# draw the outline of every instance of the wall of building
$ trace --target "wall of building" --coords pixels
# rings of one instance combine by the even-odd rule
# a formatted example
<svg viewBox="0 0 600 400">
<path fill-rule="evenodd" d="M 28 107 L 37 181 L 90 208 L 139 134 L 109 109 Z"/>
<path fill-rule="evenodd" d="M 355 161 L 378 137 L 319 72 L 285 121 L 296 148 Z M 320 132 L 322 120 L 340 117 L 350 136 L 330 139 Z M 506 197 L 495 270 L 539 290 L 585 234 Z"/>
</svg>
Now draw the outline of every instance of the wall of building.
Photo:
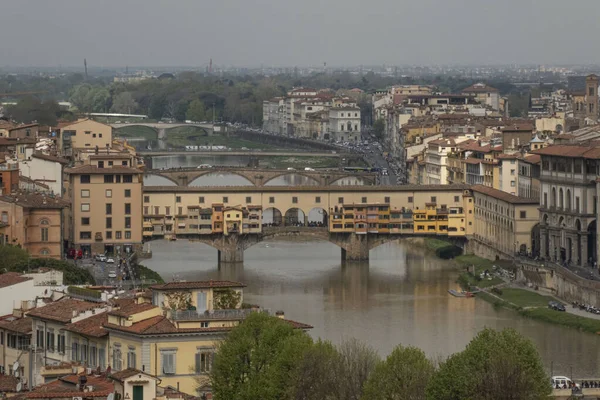
<svg viewBox="0 0 600 400">
<path fill-rule="evenodd" d="M 84 120 L 62 127 L 62 132 L 69 131 L 75 132 L 71 139 L 72 144 L 71 145 L 73 149 L 82 148 L 87 148 L 94 149 L 97 145 L 99 149 L 104 149 L 108 146 L 112 146 L 112 127 L 92 120 Z"/>
</svg>

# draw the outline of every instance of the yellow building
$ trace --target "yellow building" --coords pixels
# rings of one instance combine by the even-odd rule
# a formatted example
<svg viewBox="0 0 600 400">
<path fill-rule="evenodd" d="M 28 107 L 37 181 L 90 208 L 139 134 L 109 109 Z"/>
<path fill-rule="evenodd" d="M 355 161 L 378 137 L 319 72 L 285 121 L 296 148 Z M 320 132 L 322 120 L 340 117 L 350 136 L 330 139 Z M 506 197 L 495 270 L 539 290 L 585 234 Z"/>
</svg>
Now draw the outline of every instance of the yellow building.
<svg viewBox="0 0 600 400">
<path fill-rule="evenodd" d="M 59 148 L 64 155 L 74 155 L 74 150 L 83 149 L 97 149 L 104 150 L 111 147 L 112 143 L 112 127 L 108 125 L 89 119 L 82 119 L 70 124 L 61 127 L 61 137 L 59 143 Z"/>
<path fill-rule="evenodd" d="M 248 211 L 241 207 L 226 207 L 223 211 L 224 217 L 224 235 L 228 235 L 232 233 L 241 234 L 246 233 L 244 230 L 244 220 L 247 220 L 248 216 Z"/>
<path fill-rule="evenodd" d="M 207 388 L 216 345 L 229 331 L 254 310 L 241 308 L 244 284 L 228 281 L 205 281 L 203 282 L 175 282 L 154 286 L 152 290 L 152 303 L 142 303 L 113 312 L 108 312 L 108 323 L 104 326 L 109 332 L 111 363 L 113 370 L 118 371 L 127 368 L 140 368 L 161 380 L 163 386 L 179 387 L 182 392 L 195 395 Z M 310 326 L 292 321 L 287 321 L 293 326 L 299 329 L 310 329 Z"/>
<path fill-rule="evenodd" d="M 518 252 L 525 254 L 532 252 L 532 230 L 539 221 L 539 200 L 535 199 L 518 197 L 502 191 L 480 185 L 472 186 L 474 201 L 475 224 L 474 239 L 507 255 L 512 255 Z"/>
<path fill-rule="evenodd" d="M 86 165 L 70 168 L 65 171 L 69 176 L 69 196 L 72 202 L 72 208 L 70 225 L 73 244 L 75 248 L 81 249 L 88 254 L 96 253 L 116 254 L 141 251 L 142 245 L 142 193 L 143 175 L 142 171 L 129 165 L 108 165 L 109 159 L 94 158 L 95 165 Z M 144 205 L 148 204 L 145 200 Z"/>
</svg>

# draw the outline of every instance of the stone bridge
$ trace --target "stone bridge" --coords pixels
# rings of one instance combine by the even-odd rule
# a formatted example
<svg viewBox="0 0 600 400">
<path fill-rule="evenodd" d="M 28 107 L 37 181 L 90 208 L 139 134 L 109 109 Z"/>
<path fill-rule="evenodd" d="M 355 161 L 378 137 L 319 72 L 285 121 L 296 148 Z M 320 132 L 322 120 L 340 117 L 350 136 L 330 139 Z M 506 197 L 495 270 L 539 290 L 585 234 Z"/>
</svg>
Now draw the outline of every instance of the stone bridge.
<svg viewBox="0 0 600 400">
<path fill-rule="evenodd" d="M 243 177 L 256 186 L 263 186 L 273 179 L 283 176 L 302 176 L 310 179 L 316 185 L 323 186 L 327 186 L 338 183 L 341 179 L 353 177 L 361 180 L 364 185 L 372 185 L 376 184 L 377 173 L 351 173 L 343 171 L 333 170 L 308 171 L 300 170 L 274 169 L 226 168 L 220 167 L 203 169 L 193 168 L 184 168 L 160 170 L 149 170 L 145 171 L 145 177 L 156 176 L 163 177 L 169 180 L 178 186 L 187 186 L 196 179 L 202 176 L 212 174 L 233 174 Z"/>
<path fill-rule="evenodd" d="M 428 234 L 380 234 L 330 233 L 327 227 L 264 227 L 261 234 L 235 234 L 225 235 L 221 234 L 199 235 L 189 235 L 190 239 L 206 244 L 218 250 L 218 263 L 236 263 L 243 262 L 243 255 L 245 250 L 267 239 L 283 237 L 302 237 L 331 242 L 341 248 L 341 256 L 342 262 L 351 261 L 369 261 L 369 251 L 383 244 L 401 239 L 415 237 L 431 237 L 435 235 Z M 464 249 L 465 238 L 451 238 L 444 236 L 445 239 Z M 187 235 L 178 235 L 183 238 Z"/>
</svg>

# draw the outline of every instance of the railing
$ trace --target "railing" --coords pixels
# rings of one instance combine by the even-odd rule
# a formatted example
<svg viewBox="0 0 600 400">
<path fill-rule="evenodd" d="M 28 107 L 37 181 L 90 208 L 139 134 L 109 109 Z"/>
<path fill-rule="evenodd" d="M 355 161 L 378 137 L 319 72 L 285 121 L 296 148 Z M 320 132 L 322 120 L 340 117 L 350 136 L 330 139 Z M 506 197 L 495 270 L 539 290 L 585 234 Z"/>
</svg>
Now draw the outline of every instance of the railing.
<svg viewBox="0 0 600 400">
<path fill-rule="evenodd" d="M 203 312 L 195 310 L 172 310 L 168 311 L 168 317 L 175 321 L 198 320 L 229 320 L 244 319 L 252 313 L 259 312 L 270 314 L 270 310 L 266 309 L 231 309 L 227 310 L 216 310 Z"/>
</svg>

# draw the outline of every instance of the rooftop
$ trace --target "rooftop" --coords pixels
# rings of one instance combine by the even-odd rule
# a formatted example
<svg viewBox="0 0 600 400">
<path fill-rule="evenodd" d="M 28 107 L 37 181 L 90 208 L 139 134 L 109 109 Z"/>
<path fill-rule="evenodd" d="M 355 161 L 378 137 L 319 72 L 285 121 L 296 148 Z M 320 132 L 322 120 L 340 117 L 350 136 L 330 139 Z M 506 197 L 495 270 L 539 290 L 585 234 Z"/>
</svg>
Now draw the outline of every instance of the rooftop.
<svg viewBox="0 0 600 400">
<path fill-rule="evenodd" d="M 44 194 L 22 191 L 0 196 L 0 201 L 19 204 L 17 205 L 27 208 L 63 209 L 69 206 L 69 202 L 59 197 Z"/>
<path fill-rule="evenodd" d="M 106 312 L 95 315 L 73 323 L 66 325 L 65 330 L 87 336 L 98 337 L 103 337 L 109 334 L 103 327 L 104 324 L 108 322 L 108 316 Z"/>
<path fill-rule="evenodd" d="M 592 146 L 573 145 L 563 144 L 558 145 L 554 145 L 544 148 L 532 151 L 531 154 L 554 156 L 558 156 L 572 158 L 600 159 L 600 147 Z"/>
<path fill-rule="evenodd" d="M 32 155 L 33 158 L 35 158 L 53 162 L 56 162 L 62 164 L 69 164 L 67 163 L 69 162 L 62 158 L 55 156 L 49 155 L 39 152 L 34 152 Z"/>
<path fill-rule="evenodd" d="M 149 376 L 155 378 L 154 376 L 147 373 L 134 368 L 128 368 L 123 370 L 112 373 L 109 377 L 109 378 L 117 381 L 122 382 L 126 379 L 136 375 L 143 374 L 141 375 Z"/>
<path fill-rule="evenodd" d="M 150 303 L 143 303 L 139 304 L 135 303 L 131 303 L 123 306 L 117 310 L 110 311 L 108 314 L 114 316 L 127 317 L 146 311 L 157 308 L 158 307 Z"/>
<path fill-rule="evenodd" d="M 485 186 L 481 185 L 476 185 L 471 187 L 474 192 L 481 193 L 494 198 L 513 204 L 539 204 L 539 200 L 535 199 L 519 197 L 503 191 Z"/>
<path fill-rule="evenodd" d="M 23 276 L 22 274 L 15 272 L 7 272 L 0 275 L 0 288 L 11 286 L 27 281 L 34 279 L 32 278 Z M 2 198 L 0 196 L 0 201 Z"/>
<path fill-rule="evenodd" d="M 0 329 L 2 329 L 23 334 L 30 334 L 32 331 L 32 319 L 28 317 L 18 318 L 14 317 L 11 315 L 0 320 Z"/>
<path fill-rule="evenodd" d="M 112 174 L 116 173 L 139 174 L 144 172 L 138 169 L 124 166 L 115 166 L 104 168 L 100 168 L 96 166 L 88 165 L 85 165 L 66 169 L 65 172 L 69 174 Z"/>
<path fill-rule="evenodd" d="M 99 304 L 82 300 L 66 298 L 47 305 L 43 307 L 37 308 L 29 312 L 28 316 L 42 319 L 51 320 L 64 323 L 68 323 L 69 322 L 80 313 L 90 310 L 99 308 Z"/>
<path fill-rule="evenodd" d="M 236 288 L 245 287 L 246 285 L 242 283 L 233 281 L 215 281 L 212 280 L 208 281 L 203 281 L 181 282 L 171 282 L 163 284 L 155 285 L 151 289 L 158 290 L 170 290 L 193 289 L 218 288 Z"/>
<path fill-rule="evenodd" d="M 87 399 L 90 398 L 104 398 L 115 391 L 113 382 L 103 376 L 87 375 L 86 386 L 92 386 L 95 390 L 83 393 L 78 387 L 80 375 L 72 374 L 62 377 L 55 381 L 37 386 L 30 392 L 23 393 L 24 398 L 29 399 L 38 398 L 42 399 L 69 398 L 83 397 Z"/>
</svg>

